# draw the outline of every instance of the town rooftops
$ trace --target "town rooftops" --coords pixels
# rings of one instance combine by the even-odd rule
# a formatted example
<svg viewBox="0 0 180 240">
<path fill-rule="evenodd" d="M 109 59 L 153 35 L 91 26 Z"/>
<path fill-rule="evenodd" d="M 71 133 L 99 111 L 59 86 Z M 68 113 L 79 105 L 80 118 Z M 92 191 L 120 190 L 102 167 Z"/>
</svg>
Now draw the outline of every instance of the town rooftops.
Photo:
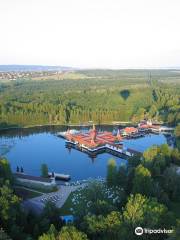
<svg viewBox="0 0 180 240">
<path fill-rule="evenodd" d="M 18 178 L 29 180 L 40 182 L 42 182 L 51 183 L 51 179 L 37 176 L 33 176 L 21 173 L 14 173 L 14 175 L 17 179 Z"/>
</svg>

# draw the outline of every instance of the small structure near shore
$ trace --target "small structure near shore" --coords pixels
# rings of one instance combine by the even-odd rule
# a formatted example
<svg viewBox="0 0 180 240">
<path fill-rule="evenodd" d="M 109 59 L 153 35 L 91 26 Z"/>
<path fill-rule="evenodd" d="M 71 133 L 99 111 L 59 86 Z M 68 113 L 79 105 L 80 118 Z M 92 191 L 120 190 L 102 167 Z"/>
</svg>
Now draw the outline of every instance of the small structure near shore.
<svg viewBox="0 0 180 240">
<path fill-rule="evenodd" d="M 74 221 L 74 216 L 72 215 L 67 215 L 63 216 L 60 216 L 60 219 L 66 224 L 72 224 Z"/>
<path fill-rule="evenodd" d="M 155 124 L 150 120 L 142 120 L 138 125 L 139 132 L 140 131 L 149 131 L 155 133 L 161 133 L 161 132 L 165 133 L 170 132 L 174 130 L 174 128 L 165 126 L 163 126 L 160 124 Z"/>
<path fill-rule="evenodd" d="M 130 136 L 135 134 L 138 133 L 138 129 L 134 127 L 127 127 L 123 129 L 122 130 L 121 132 L 122 136 Z"/>
<path fill-rule="evenodd" d="M 62 180 L 67 181 L 71 179 L 71 176 L 67 174 L 62 174 L 54 172 L 48 172 L 48 176 L 52 178 L 52 177 L 58 180 Z"/>
<path fill-rule="evenodd" d="M 36 176 L 29 175 L 22 173 L 14 173 L 14 177 L 16 178 L 17 183 L 18 183 L 24 186 L 28 186 L 32 185 L 40 187 L 42 186 L 43 187 L 52 187 L 56 186 L 55 178 L 47 178 Z"/>
</svg>

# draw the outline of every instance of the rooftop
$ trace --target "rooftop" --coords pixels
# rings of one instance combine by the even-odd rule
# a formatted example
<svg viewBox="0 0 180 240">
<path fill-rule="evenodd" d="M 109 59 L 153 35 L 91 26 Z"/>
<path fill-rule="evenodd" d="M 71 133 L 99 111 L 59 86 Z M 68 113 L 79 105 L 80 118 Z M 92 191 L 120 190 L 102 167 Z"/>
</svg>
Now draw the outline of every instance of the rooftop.
<svg viewBox="0 0 180 240">
<path fill-rule="evenodd" d="M 82 145 L 82 144 L 86 146 L 91 148 L 104 145 L 107 144 L 113 144 L 119 142 L 121 139 L 120 135 L 115 136 L 110 132 L 105 131 L 103 132 L 99 132 L 93 127 L 89 132 L 83 133 L 82 132 L 77 134 L 73 134 L 68 131 L 66 134 L 66 138 L 70 141 L 77 142 Z"/>
</svg>

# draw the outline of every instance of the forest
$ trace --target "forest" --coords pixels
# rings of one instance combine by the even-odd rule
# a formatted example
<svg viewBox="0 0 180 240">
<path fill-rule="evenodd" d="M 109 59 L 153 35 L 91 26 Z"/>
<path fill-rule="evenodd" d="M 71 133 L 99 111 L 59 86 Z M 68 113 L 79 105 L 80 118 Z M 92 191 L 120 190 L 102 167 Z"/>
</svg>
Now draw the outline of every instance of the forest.
<svg viewBox="0 0 180 240">
<path fill-rule="evenodd" d="M 174 125 L 178 123 L 180 118 L 180 106 L 179 102 L 180 90 L 180 72 L 171 70 L 83 70 L 65 74 L 62 79 L 53 79 L 49 78 L 45 80 L 39 80 L 22 78 L 15 81 L 0 81 L 0 124 L 1 128 L 13 126 L 23 127 L 24 126 L 43 125 L 62 124 L 66 125 L 71 124 L 80 124 L 92 121 L 98 124 L 111 123 L 114 121 L 129 121 L 136 123 L 141 119 L 146 118 L 150 118 L 165 122 L 170 125 Z"/>
<path fill-rule="evenodd" d="M 47 202 L 41 214 L 36 214 L 21 207 L 22 200 L 15 191 L 15 180 L 11 171 L 10 165 L 6 159 L 0 159 L 0 221 L 1 223 L 0 236 L 2 240 L 63 240 L 108 240 L 112 239 L 121 240 L 134 240 L 139 239 L 134 232 L 137 225 L 143 228 L 156 229 L 163 229 L 170 230 L 170 232 L 155 234 L 143 234 L 140 239 L 147 240 L 178 240 L 180 229 L 180 207 L 179 203 L 180 197 L 180 176 L 176 171 L 175 166 L 180 166 L 180 152 L 176 149 L 171 149 L 165 144 L 158 146 L 154 146 L 146 150 L 142 156 L 135 155 L 129 160 L 129 164 L 117 166 L 115 159 L 110 159 L 107 166 L 107 176 L 105 182 L 93 181 L 89 182 L 86 188 L 77 192 L 78 200 L 76 205 L 71 205 L 74 201 L 72 197 L 68 207 L 73 207 L 75 219 L 74 223 L 66 224 L 58 217 L 68 213 L 62 208 L 58 209 L 53 202 Z"/>
<path fill-rule="evenodd" d="M 169 125 L 176 126 L 175 131 L 176 145 L 173 149 L 164 144 L 160 146 L 153 146 L 145 151 L 142 155 L 135 155 L 129 161 L 127 166 L 123 165 L 117 166 L 114 159 L 110 159 L 108 163 L 106 181 L 102 183 L 94 180 L 88 184 L 87 188 L 77 194 L 82 197 L 73 208 L 76 218 L 73 224 L 64 224 L 59 217 L 64 214 L 68 214 L 67 206 L 59 209 L 51 202 L 47 202 L 43 211 L 40 215 L 26 211 L 21 207 L 22 200 L 15 188 L 15 178 L 11 171 L 11 167 L 7 159 L 0 158 L 0 236 L 2 240 L 8 239 L 19 240 L 102 240 L 117 239 L 130 240 L 139 239 L 134 232 L 137 226 L 153 229 L 170 229 L 173 233 L 153 234 L 142 234 L 141 239 L 158 240 L 175 240 L 180 238 L 180 176 L 176 170 L 180 165 L 180 127 L 179 123 L 180 117 L 180 72 L 171 70 L 84 70 L 71 73 L 60 79 L 49 78 L 45 80 L 25 79 L 20 79 L 13 81 L 0 81 L 0 128 L 17 127 L 25 127 L 37 125 L 48 125 L 61 124 L 65 125 L 86 123 L 93 120 L 96 124 L 110 123 L 117 121 L 128 121 L 135 123 L 144 118 L 149 118 L 164 122 Z M 71 199 L 64 203 L 72 207 Z M 113 198 L 106 194 L 113 191 Z M 29 128 L 25 134 L 31 134 Z"/>
</svg>

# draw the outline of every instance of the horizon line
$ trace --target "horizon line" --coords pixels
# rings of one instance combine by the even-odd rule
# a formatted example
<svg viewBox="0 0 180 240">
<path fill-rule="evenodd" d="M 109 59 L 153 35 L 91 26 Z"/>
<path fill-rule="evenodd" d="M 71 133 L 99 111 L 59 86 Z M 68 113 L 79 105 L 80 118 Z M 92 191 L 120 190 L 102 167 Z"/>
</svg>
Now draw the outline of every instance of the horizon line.
<svg viewBox="0 0 180 240">
<path fill-rule="evenodd" d="M 168 66 L 162 67 L 164 66 L 154 67 L 135 67 L 84 67 L 74 66 L 58 65 L 40 64 L 0 64 L 0 68 L 2 66 L 26 66 L 26 67 L 30 66 L 37 67 L 35 66 L 44 67 L 54 67 L 67 68 L 75 70 L 155 70 L 162 69 L 166 70 L 171 69 L 180 69 L 180 66 Z"/>
</svg>

